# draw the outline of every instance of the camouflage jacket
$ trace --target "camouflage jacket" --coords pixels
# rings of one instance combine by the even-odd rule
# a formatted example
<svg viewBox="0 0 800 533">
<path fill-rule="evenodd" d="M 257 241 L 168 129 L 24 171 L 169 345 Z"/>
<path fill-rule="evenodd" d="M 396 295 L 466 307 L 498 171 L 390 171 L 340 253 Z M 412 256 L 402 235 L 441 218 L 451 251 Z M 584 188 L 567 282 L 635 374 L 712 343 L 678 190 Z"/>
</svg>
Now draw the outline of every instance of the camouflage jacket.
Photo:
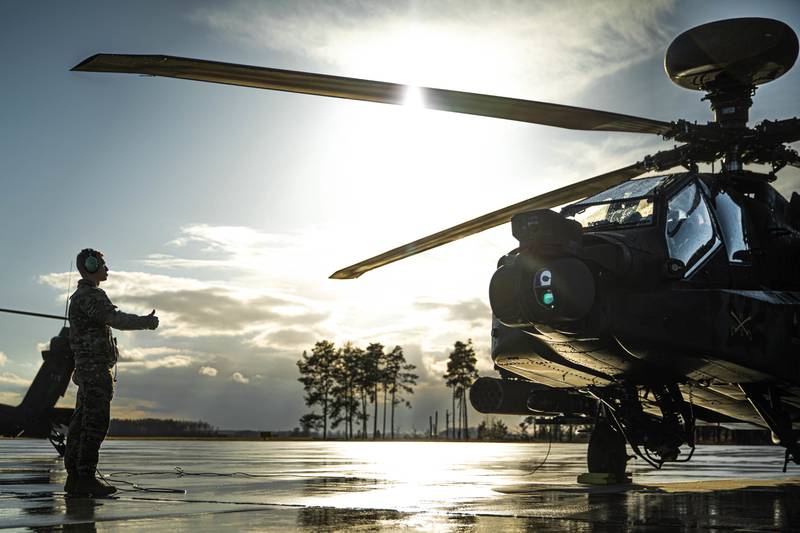
<svg viewBox="0 0 800 533">
<path fill-rule="evenodd" d="M 116 363 L 118 356 L 116 342 L 111 333 L 111 327 L 122 330 L 153 329 L 153 318 L 148 316 L 139 316 L 121 312 L 111 302 L 105 292 L 89 280 L 81 279 L 78 283 L 78 289 L 71 295 L 68 313 L 70 328 L 70 345 L 75 357 L 76 365 L 103 364 L 113 367 Z"/>
</svg>

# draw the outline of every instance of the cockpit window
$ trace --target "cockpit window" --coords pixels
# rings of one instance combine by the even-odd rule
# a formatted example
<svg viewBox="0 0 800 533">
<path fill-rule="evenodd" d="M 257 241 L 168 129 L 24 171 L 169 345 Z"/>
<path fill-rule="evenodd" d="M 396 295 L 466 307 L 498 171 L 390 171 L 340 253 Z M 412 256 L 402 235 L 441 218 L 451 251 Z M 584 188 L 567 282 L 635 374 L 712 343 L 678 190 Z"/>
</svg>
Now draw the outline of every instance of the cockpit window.
<svg viewBox="0 0 800 533">
<path fill-rule="evenodd" d="M 696 183 L 692 182 L 670 199 L 667 205 L 667 215 L 665 231 L 669 255 L 673 259 L 677 259 L 683 262 L 688 271 L 709 251 L 716 241 L 715 233 L 708 207 Z"/>
<path fill-rule="evenodd" d="M 723 240 L 727 250 L 729 262 L 737 264 L 743 264 L 748 262 L 750 248 L 749 237 L 743 214 L 742 208 L 732 196 L 725 191 L 721 191 L 714 198 L 715 209 L 720 226 Z"/>
<path fill-rule="evenodd" d="M 622 183 L 595 195 L 575 203 L 574 206 L 602 203 L 619 200 L 642 197 L 652 195 L 654 189 L 662 183 L 669 175 L 630 180 Z"/>
<path fill-rule="evenodd" d="M 652 222 L 653 212 L 653 198 L 641 198 L 627 201 L 618 201 L 609 203 L 592 205 L 570 216 L 584 227 L 591 228 L 608 225 L 644 225 Z"/>
<path fill-rule="evenodd" d="M 561 211 L 564 215 L 577 221 L 585 228 L 594 228 L 613 225 L 618 226 L 637 226 L 650 224 L 653 220 L 653 196 L 655 189 L 665 181 L 669 175 L 632 180 L 622 183 L 607 190 L 566 207 Z"/>
</svg>

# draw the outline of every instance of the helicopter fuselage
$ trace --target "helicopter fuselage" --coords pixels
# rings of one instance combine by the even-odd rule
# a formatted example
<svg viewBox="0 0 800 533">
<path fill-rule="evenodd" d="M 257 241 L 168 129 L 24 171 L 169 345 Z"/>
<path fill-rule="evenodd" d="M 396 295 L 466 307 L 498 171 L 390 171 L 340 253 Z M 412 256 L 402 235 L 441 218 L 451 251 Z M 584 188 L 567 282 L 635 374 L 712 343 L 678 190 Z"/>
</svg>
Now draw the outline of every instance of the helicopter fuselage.
<svg viewBox="0 0 800 533">
<path fill-rule="evenodd" d="M 800 407 L 800 288 L 796 273 L 800 251 L 800 234 L 797 223 L 800 200 L 796 195 L 788 203 L 760 175 L 744 172 L 722 176 L 690 172 L 628 181 L 560 211 L 535 211 L 514 216 L 511 227 L 521 246 L 502 258 L 489 288 L 493 314 L 492 359 L 503 377 L 521 378 L 551 387 L 589 391 L 603 401 L 603 390 L 618 390 L 617 397 L 632 396 L 645 412 L 667 417 L 661 397 L 671 391 L 674 405 L 689 404 L 695 418 L 712 422 L 741 421 L 769 427 L 754 407 L 751 393 L 768 391 L 791 411 Z M 512 412 L 553 412 L 549 398 L 540 406 L 532 393 Z M 562 414 L 591 416 L 590 412 L 555 411 Z M 800 428 L 800 421 L 793 415 L 789 424 Z"/>
</svg>

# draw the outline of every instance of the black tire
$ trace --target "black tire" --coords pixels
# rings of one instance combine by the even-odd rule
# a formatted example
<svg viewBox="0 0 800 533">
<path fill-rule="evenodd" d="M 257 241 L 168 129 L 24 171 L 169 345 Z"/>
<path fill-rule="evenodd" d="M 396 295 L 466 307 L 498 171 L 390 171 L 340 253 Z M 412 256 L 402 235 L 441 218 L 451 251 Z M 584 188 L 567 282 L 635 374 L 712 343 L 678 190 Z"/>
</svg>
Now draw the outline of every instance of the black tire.
<svg viewBox="0 0 800 533">
<path fill-rule="evenodd" d="M 595 426 L 590 437 L 587 456 L 587 465 L 590 473 L 605 473 L 612 474 L 619 479 L 624 479 L 627 460 L 626 443 L 625 439 L 621 432 L 605 420 L 601 420 Z"/>
</svg>

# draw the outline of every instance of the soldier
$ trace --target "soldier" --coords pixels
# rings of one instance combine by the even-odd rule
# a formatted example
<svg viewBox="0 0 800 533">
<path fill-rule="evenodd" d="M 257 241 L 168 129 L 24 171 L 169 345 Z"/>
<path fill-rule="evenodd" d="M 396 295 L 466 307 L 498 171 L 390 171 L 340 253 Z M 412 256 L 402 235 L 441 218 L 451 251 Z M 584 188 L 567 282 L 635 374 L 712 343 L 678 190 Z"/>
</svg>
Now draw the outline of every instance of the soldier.
<svg viewBox="0 0 800 533">
<path fill-rule="evenodd" d="M 115 492 L 116 488 L 99 482 L 95 477 L 100 446 L 108 431 L 110 420 L 110 404 L 113 394 L 112 368 L 116 366 L 118 355 L 116 341 L 111 334 L 111 327 L 122 330 L 157 329 L 159 322 L 154 310 L 147 317 L 127 314 L 117 310 L 105 293 L 98 285 L 108 278 L 108 269 L 101 252 L 85 248 L 77 256 L 76 264 L 82 278 L 70 299 L 68 314 L 70 326 L 70 345 L 75 358 L 75 368 L 73 380 L 78 387 L 76 407 L 69 428 L 65 461 L 67 476 L 65 491 L 71 495 L 106 496 Z"/>
</svg>

